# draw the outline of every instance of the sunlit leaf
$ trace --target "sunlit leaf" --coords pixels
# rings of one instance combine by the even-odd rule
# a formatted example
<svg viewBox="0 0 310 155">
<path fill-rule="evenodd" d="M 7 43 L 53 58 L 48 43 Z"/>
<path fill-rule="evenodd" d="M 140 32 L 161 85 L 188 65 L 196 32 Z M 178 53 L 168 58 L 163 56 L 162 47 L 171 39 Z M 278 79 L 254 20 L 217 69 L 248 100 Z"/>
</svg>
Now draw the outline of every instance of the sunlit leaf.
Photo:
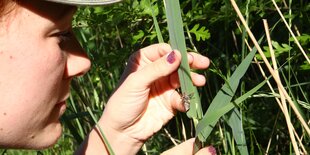
<svg viewBox="0 0 310 155">
<path fill-rule="evenodd" d="M 198 124 L 196 130 L 196 134 L 201 141 L 205 141 L 207 139 L 214 127 L 219 118 L 225 114 L 234 107 L 234 105 L 230 103 L 232 98 L 234 95 L 236 90 L 239 85 L 240 80 L 243 76 L 247 70 L 250 65 L 253 58 L 254 57 L 257 50 L 254 48 L 241 63 L 229 79 L 228 82 L 225 83 L 212 101 L 208 109 L 203 118 Z M 232 107 L 230 108 L 226 107 L 228 106 Z"/>
<path fill-rule="evenodd" d="M 205 26 L 200 27 L 200 26 L 201 25 L 197 24 L 189 31 L 194 34 L 195 34 L 196 38 L 197 41 L 201 41 L 200 40 L 204 41 L 210 38 L 210 34 L 208 28 L 207 30 Z"/>
</svg>

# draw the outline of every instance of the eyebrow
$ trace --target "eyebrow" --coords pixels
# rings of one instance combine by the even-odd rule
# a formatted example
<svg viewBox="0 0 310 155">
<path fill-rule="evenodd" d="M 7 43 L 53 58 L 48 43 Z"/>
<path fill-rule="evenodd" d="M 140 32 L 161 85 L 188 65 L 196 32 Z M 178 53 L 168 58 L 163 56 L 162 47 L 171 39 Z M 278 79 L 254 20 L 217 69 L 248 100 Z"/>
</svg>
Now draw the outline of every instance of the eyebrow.
<svg viewBox="0 0 310 155">
<path fill-rule="evenodd" d="M 73 6 L 65 6 L 65 8 L 63 8 L 56 18 L 55 21 L 63 21 L 70 20 L 71 23 L 71 19 L 73 15 L 74 15 L 77 10 L 77 7 Z"/>
</svg>

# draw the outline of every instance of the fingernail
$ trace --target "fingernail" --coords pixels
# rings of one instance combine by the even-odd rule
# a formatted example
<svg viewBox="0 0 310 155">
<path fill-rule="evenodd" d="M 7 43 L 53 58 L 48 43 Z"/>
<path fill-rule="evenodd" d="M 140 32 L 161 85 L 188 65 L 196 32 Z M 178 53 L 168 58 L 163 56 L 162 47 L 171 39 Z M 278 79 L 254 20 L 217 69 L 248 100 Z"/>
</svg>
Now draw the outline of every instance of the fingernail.
<svg viewBox="0 0 310 155">
<path fill-rule="evenodd" d="M 167 61 L 171 64 L 175 62 L 176 56 L 175 58 L 175 53 L 173 50 L 167 57 Z"/>
<path fill-rule="evenodd" d="M 210 146 L 209 145 L 208 150 L 212 155 L 216 155 L 216 150 L 213 146 Z"/>
</svg>

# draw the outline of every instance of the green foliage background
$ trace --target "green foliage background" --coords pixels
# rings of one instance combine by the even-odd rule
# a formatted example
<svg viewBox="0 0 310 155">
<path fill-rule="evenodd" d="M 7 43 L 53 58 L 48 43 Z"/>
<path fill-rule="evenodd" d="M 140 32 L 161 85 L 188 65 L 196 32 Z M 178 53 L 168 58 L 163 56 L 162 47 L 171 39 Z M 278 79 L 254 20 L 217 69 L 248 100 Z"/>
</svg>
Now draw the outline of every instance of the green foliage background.
<svg viewBox="0 0 310 155">
<path fill-rule="evenodd" d="M 141 48 L 158 42 L 152 17 L 152 9 L 154 11 L 164 39 L 167 43 L 169 39 L 163 1 L 151 0 L 152 7 L 144 0 L 129 0 L 114 5 L 99 7 L 83 7 L 79 9 L 73 22 L 74 30 L 84 48 L 92 61 L 92 69 L 86 76 L 74 80 L 72 84 L 72 94 L 67 112 L 62 119 L 64 126 L 64 134 L 56 145 L 51 149 L 39 151 L 1 150 L 2 154 L 72 154 L 90 130 L 94 123 L 85 108 L 90 107 L 96 115 L 99 118 L 110 95 L 116 86 L 123 69 L 126 65 L 126 61 L 130 54 Z M 180 0 L 188 51 L 194 51 L 207 56 L 211 59 L 212 63 L 209 70 L 197 71 L 207 77 L 207 82 L 206 86 L 199 88 L 204 112 L 221 87 L 231 75 L 249 52 L 243 39 L 248 38 L 246 33 L 240 31 L 237 25 L 238 19 L 231 5 L 229 0 Z M 239 6 L 256 38 L 264 38 L 264 31 L 262 19 L 267 19 L 271 30 L 271 35 L 278 62 L 280 74 L 284 84 L 303 114 L 305 120 L 309 122 L 310 108 L 309 96 L 310 86 L 310 66 L 297 48 L 270 0 L 248 0 L 246 1 L 237 1 Z M 238 107 L 242 115 L 242 124 L 245 134 L 249 154 L 265 154 L 269 140 L 271 140 L 269 154 L 293 154 L 291 143 L 284 117 L 268 87 L 264 86 Z M 182 113 L 178 113 L 176 117 L 161 131 L 149 140 L 138 154 L 157 154 L 173 146 L 172 138 L 178 143 L 194 135 L 193 123 Z M 289 1 L 276 0 L 286 18 L 291 23 L 293 32 L 301 34 L 298 38 L 304 49 L 309 53 L 310 45 L 310 4 L 307 0 Z M 217 124 L 207 141 L 208 145 L 213 145 L 217 150 L 219 154 L 239 154 L 237 147 L 233 139 L 231 129 L 223 117 Z M 238 88 L 234 98 L 240 96 L 264 80 L 256 65 L 252 64 L 247 72 Z M 307 150 L 310 151 L 310 144 L 309 135 L 305 134 L 293 112 L 291 118 L 298 134 L 303 137 L 303 143 Z M 265 38 L 261 44 L 267 56 L 269 52 Z M 275 90 L 277 90 L 276 84 L 271 80 Z"/>
</svg>

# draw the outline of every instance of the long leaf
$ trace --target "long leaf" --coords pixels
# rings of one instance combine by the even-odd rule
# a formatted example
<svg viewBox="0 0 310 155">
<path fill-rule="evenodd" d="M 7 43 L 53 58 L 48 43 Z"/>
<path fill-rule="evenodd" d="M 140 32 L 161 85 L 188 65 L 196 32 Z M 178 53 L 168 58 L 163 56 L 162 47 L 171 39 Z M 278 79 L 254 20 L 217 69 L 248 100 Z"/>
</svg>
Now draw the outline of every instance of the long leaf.
<svg viewBox="0 0 310 155">
<path fill-rule="evenodd" d="M 181 52 L 182 56 L 181 64 L 178 70 L 179 79 L 180 79 L 181 90 L 183 98 L 191 100 L 190 101 L 190 107 L 188 112 L 187 113 L 188 117 L 193 118 L 195 124 L 199 122 L 197 121 L 202 118 L 202 112 L 200 100 L 197 89 L 193 84 L 190 75 L 190 68 L 188 62 L 187 55 L 183 25 L 179 0 L 165 0 L 165 7 L 167 19 L 169 33 L 170 43 L 173 49 L 177 49 Z"/>
<path fill-rule="evenodd" d="M 150 0 L 146 0 L 147 8 L 148 6 L 151 11 L 152 16 L 154 24 L 157 37 L 159 43 L 163 43 L 164 42 L 160 28 L 155 14 L 154 11 L 153 7 Z"/>
<path fill-rule="evenodd" d="M 229 103 L 222 107 L 217 109 L 214 109 L 214 112 L 209 114 L 206 120 L 206 117 L 205 117 L 200 121 L 198 125 L 202 125 L 202 123 L 209 124 L 215 124 L 212 126 L 214 126 L 218 119 L 230 111 L 236 106 L 239 105 L 245 100 L 252 95 L 257 91 L 263 86 L 265 85 L 265 84 L 269 79 L 269 78 L 267 79 L 263 81 L 259 84 L 243 95 L 238 98 L 234 101 Z M 204 139 L 201 140 L 205 141 L 205 140 L 208 136 L 207 134 L 206 136 L 203 134 L 205 133 L 199 133 L 203 135 L 200 136 L 205 136 L 205 137 Z M 197 130 L 197 134 L 199 134 L 198 129 Z M 200 132 L 202 131 L 200 130 L 199 130 Z"/>
<path fill-rule="evenodd" d="M 225 114 L 226 113 L 217 113 L 216 115 L 220 116 L 215 118 L 217 119 L 212 120 L 211 121 L 209 116 L 213 114 L 219 109 L 226 106 L 227 105 L 229 105 L 232 98 L 233 97 L 238 86 L 241 78 L 243 77 L 251 63 L 251 62 L 257 51 L 255 47 L 247 56 L 237 68 L 236 70 L 229 79 L 222 87 L 213 100 L 210 105 L 202 120 L 198 123 L 196 130 L 196 136 L 198 136 L 199 140 L 204 141 L 205 141 L 207 137 L 208 137 L 219 118 Z"/>
<path fill-rule="evenodd" d="M 242 115 L 238 108 L 234 108 L 234 109 L 230 111 L 229 117 L 228 119 L 228 123 L 232 130 L 233 134 L 233 136 L 237 144 L 237 146 L 239 150 L 241 155 L 248 155 L 248 151 L 244 133 L 242 119 Z"/>
<path fill-rule="evenodd" d="M 165 0 L 165 7 L 167 19 L 169 33 L 170 43 L 173 49 L 176 49 L 180 51 L 182 56 L 181 63 L 178 70 L 179 79 L 181 87 L 182 97 L 182 102 L 188 111 L 187 112 L 187 116 L 193 120 L 195 128 L 202 116 L 202 111 L 200 99 L 197 89 L 193 84 L 191 79 L 190 72 L 190 68 L 188 63 L 186 46 L 182 20 L 180 7 L 179 0 Z M 194 146 L 194 152 L 196 152 L 203 146 L 200 142 L 196 140 Z"/>
<path fill-rule="evenodd" d="M 112 155 L 116 155 L 115 154 L 113 150 L 112 147 L 108 141 L 103 131 L 99 125 L 98 126 L 98 122 L 94 115 L 92 111 L 88 106 L 87 109 L 87 110 L 91 116 L 91 117 L 96 124 L 96 126 L 99 130 L 101 138 L 103 139 L 104 143 L 105 144 L 107 148 L 108 154 Z"/>
</svg>

